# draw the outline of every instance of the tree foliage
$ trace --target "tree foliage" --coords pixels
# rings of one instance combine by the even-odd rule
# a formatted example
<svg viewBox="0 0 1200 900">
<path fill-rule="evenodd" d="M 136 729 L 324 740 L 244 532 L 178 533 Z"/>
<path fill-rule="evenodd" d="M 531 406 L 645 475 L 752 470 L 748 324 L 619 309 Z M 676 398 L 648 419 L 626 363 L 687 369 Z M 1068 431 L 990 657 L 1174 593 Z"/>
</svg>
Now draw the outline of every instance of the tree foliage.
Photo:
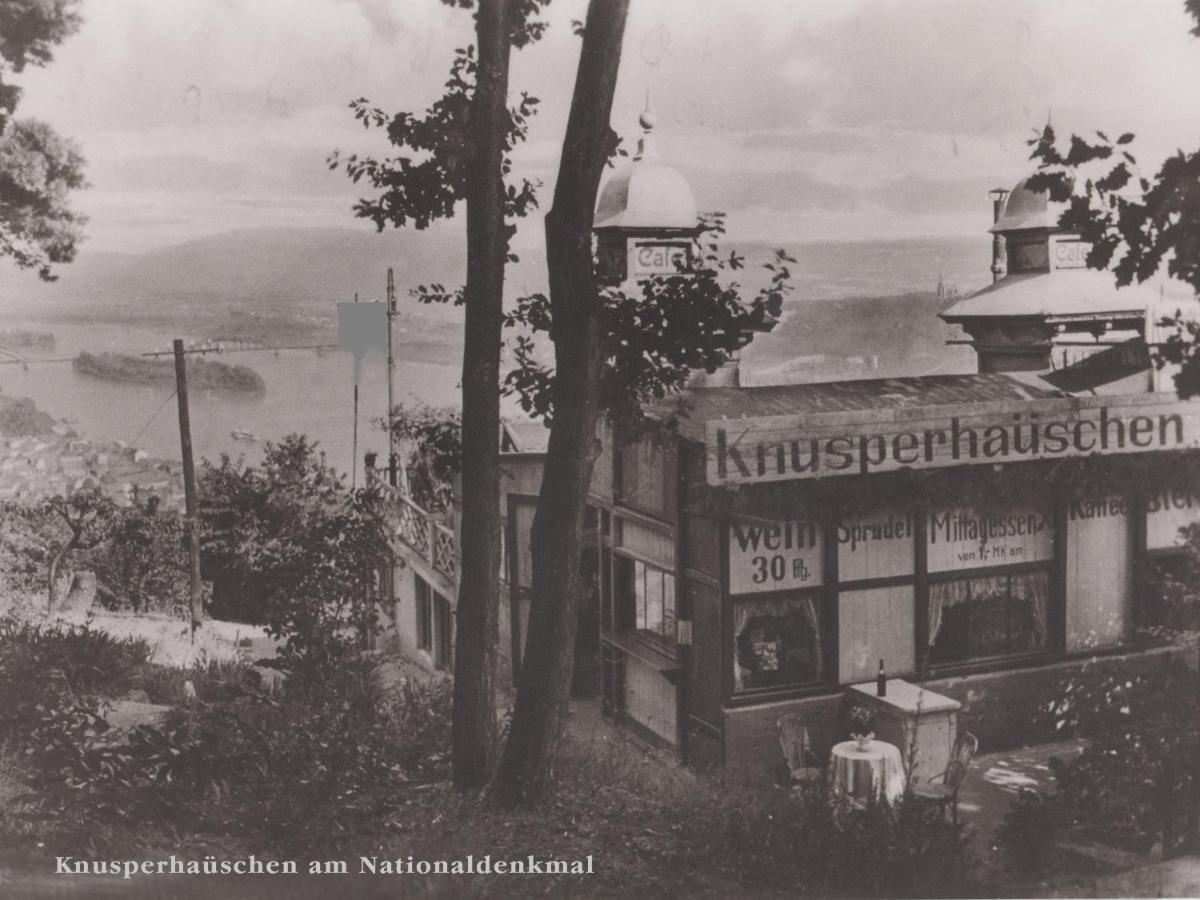
<svg viewBox="0 0 1200 900">
<path fill-rule="evenodd" d="M 322 664 L 361 640 L 376 620 L 376 574 L 389 550 L 373 490 L 346 491 L 342 477 L 327 464 L 323 453 L 304 436 L 291 434 L 278 444 L 267 443 L 261 467 L 248 467 L 223 456 L 218 465 L 204 467 L 198 481 L 203 538 L 202 565 L 214 585 L 213 613 L 265 625 L 270 633 L 283 640 L 282 665 L 292 668 Z"/>
<path fill-rule="evenodd" d="M 784 297 L 792 290 L 790 265 L 796 261 L 780 249 L 764 267 L 771 273 L 769 283 L 746 301 L 739 283 L 728 276 L 744 267 L 744 257 L 721 251 L 720 240 L 725 230 L 721 213 L 702 216 L 692 249 L 692 265 L 677 274 L 650 278 L 639 282 L 640 296 L 613 286 L 599 291 L 604 364 L 601 376 L 601 406 L 613 422 L 636 427 L 642 418 L 642 406 L 681 390 L 695 371 L 714 372 L 746 343 L 749 333 L 771 329 L 781 316 Z M 549 299 L 541 293 L 520 298 L 507 323 L 518 331 L 514 343 L 515 366 L 506 378 L 505 387 L 531 415 L 553 420 L 553 369 L 538 361 L 536 334 L 550 334 L 553 322 Z"/>
<path fill-rule="evenodd" d="M 1067 204 L 1059 225 L 1092 244 L 1086 263 L 1093 269 L 1111 269 L 1119 286 L 1145 281 L 1166 265 L 1166 272 L 1200 292 L 1200 150 L 1180 151 L 1165 160 L 1154 175 L 1141 174 L 1131 148 L 1136 136 L 1127 132 L 1113 139 L 1100 130 L 1087 139 L 1073 134 L 1062 148 L 1050 124 L 1030 141 L 1033 159 L 1039 161 L 1039 171 L 1029 182 L 1030 189 L 1047 192 L 1051 200 Z M 1175 385 L 1182 398 L 1200 394 L 1200 355 L 1197 351 L 1198 325 L 1179 317 L 1163 324 L 1174 325 L 1176 330 L 1160 353 L 1165 361 L 1182 364 Z M 1197 23 L 1191 33 L 1200 38 L 1200 0 L 1185 0 L 1185 9 Z"/>
<path fill-rule="evenodd" d="M 427 510 L 438 511 L 446 509 L 450 503 L 454 476 L 462 467 L 462 416 L 460 410 L 454 407 L 420 403 L 409 406 L 397 403 L 390 416 L 392 433 L 398 445 L 406 451 L 405 461 L 410 493 L 417 504 Z M 380 425 L 386 429 L 388 423 L 380 421 Z"/>
<path fill-rule="evenodd" d="M 53 48 L 80 27 L 76 0 L 3 0 L 0 4 L 0 256 L 9 256 L 19 268 L 35 269 L 44 280 L 53 280 L 52 264 L 72 261 L 86 219 L 70 207 L 69 193 L 85 186 L 82 156 L 73 142 L 59 135 L 47 124 L 34 120 L 12 118 L 22 92 L 9 78 L 10 73 L 21 73 L 28 65 L 43 66 L 51 61 Z"/>
<path fill-rule="evenodd" d="M 116 518 L 116 505 L 97 488 L 77 490 L 68 496 L 55 496 L 45 499 L 38 511 L 43 519 L 54 524 L 57 536 L 54 542 L 47 574 L 48 606 L 52 613 L 57 602 L 58 577 L 62 565 L 74 552 L 92 550 L 109 538 Z"/>
<path fill-rule="evenodd" d="M 132 609 L 135 613 L 151 610 L 180 614 L 187 610 L 189 601 L 188 557 L 184 542 L 184 521 L 177 511 L 161 508 L 159 498 L 152 496 L 142 502 L 116 512 L 108 540 L 90 561 L 96 572 L 101 601 L 111 607 Z"/>
</svg>

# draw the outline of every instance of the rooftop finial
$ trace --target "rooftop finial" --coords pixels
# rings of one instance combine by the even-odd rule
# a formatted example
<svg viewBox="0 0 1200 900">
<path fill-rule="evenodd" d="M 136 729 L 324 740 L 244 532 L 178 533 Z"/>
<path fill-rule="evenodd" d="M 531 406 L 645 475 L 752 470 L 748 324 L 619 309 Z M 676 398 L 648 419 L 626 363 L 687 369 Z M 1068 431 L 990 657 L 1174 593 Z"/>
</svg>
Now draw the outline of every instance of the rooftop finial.
<svg viewBox="0 0 1200 900">
<path fill-rule="evenodd" d="M 652 131 L 657 123 L 657 117 L 651 108 L 650 95 L 649 89 L 647 89 L 644 109 L 639 118 L 639 123 L 646 132 Z"/>
<path fill-rule="evenodd" d="M 657 121 L 657 114 L 651 109 L 649 88 L 647 88 L 645 106 L 639 118 L 639 123 L 643 130 L 643 134 L 638 143 L 638 147 L 634 159 L 638 160 L 657 157 L 657 148 L 652 133 Z"/>
</svg>

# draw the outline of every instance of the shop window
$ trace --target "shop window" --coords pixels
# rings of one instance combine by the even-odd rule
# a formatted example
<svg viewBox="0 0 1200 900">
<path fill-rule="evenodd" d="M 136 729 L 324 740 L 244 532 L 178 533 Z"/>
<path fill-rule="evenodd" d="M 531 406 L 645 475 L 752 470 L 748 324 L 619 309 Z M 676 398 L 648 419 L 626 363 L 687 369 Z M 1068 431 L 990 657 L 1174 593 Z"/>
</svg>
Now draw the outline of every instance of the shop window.
<svg viewBox="0 0 1200 900">
<path fill-rule="evenodd" d="M 1046 648 L 1049 587 L 1049 574 L 1044 572 L 966 578 L 934 582 L 929 585 L 929 660 L 934 663 L 958 662 L 1039 651 Z"/>
<path fill-rule="evenodd" d="M 796 597 L 785 599 L 737 601 L 734 605 L 734 682 L 735 692 L 798 686 L 819 682 L 823 677 L 824 665 L 819 605 L 814 597 Z"/>
<path fill-rule="evenodd" d="M 676 635 L 675 588 L 675 579 L 672 573 L 630 558 L 618 556 L 616 561 L 621 607 L 620 627 L 673 647 Z"/>
</svg>

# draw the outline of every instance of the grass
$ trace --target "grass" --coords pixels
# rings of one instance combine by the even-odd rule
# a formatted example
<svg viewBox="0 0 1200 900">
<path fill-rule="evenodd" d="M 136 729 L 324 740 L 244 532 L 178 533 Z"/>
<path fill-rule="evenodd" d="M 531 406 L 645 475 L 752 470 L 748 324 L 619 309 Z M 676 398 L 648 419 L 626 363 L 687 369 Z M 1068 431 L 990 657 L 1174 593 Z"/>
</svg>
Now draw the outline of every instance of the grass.
<svg viewBox="0 0 1200 900">
<path fill-rule="evenodd" d="M 0 666 L 24 686 L 44 685 L 38 699 L 62 712 L 56 726 L 27 701 L 8 708 L 11 739 L 0 756 L 0 809 L 36 785 L 41 796 L 24 810 L 43 816 L 0 816 L 0 839 L 37 857 L 46 852 L 125 857 L 168 852 L 202 855 L 217 846 L 225 856 L 251 853 L 296 859 L 357 857 L 456 859 L 490 854 L 495 859 L 594 859 L 594 876 L 549 875 L 538 879 L 404 876 L 416 892 L 442 896 L 601 894 L 731 896 L 747 894 L 882 895 L 930 894 L 938 882 L 911 880 L 920 868 L 936 874 L 964 859 L 955 831 L 877 812 L 836 834 L 826 803 L 797 804 L 783 791 L 751 791 L 679 769 L 619 730 L 578 721 L 568 731 L 556 765 L 554 798 L 535 810 L 499 810 L 484 797 L 460 795 L 447 784 L 450 686 L 405 680 L 389 687 L 370 659 L 347 659 L 320 678 L 274 695 L 259 689 L 250 670 L 239 664 L 202 660 L 188 669 L 166 670 L 148 663 L 145 642 L 112 639 L 90 629 L 13 626 L 0 630 Z M 129 737 L 115 749 L 70 723 L 80 691 L 117 698 L 133 687 L 174 708 L 165 725 Z M 59 683 L 45 677 L 47 670 L 63 666 L 65 655 L 83 660 Z M 55 753 L 26 755 L 31 734 Z M 954 876 L 944 890 L 964 895 L 971 882 Z M 184 682 L 196 687 L 196 701 L 184 703 Z M 934 849 L 913 855 L 913 836 Z"/>
</svg>

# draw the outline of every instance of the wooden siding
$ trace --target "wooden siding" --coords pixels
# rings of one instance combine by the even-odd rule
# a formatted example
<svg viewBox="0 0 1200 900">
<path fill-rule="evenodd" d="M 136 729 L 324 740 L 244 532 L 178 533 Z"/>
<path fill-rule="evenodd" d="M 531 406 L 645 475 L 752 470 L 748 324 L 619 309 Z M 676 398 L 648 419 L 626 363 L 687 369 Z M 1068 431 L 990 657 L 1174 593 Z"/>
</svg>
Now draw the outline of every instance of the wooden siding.
<svg viewBox="0 0 1200 900">
<path fill-rule="evenodd" d="M 1074 652 L 1119 644 L 1127 635 L 1131 620 L 1132 570 L 1130 529 L 1131 523 L 1127 504 L 1119 498 L 1108 498 L 1110 502 L 1104 505 L 1103 513 L 1089 518 L 1079 517 L 1077 507 L 1072 507 L 1067 517 L 1066 560 L 1066 609 L 1067 651 Z"/>
<path fill-rule="evenodd" d="M 618 521 L 618 547 L 672 572 L 675 567 L 675 539 L 670 532 L 649 527 L 631 519 L 622 517 Z"/>
<path fill-rule="evenodd" d="M 840 592 L 838 633 L 839 649 L 838 681 L 843 684 L 871 680 L 877 673 L 879 660 L 883 658 L 887 676 L 897 677 L 909 674 L 915 669 L 914 654 L 914 588 L 910 585 Z"/>
<path fill-rule="evenodd" d="M 654 667 L 631 655 L 625 655 L 625 712 L 632 719 L 673 745 L 677 743 L 676 711 L 677 697 L 676 688 Z"/>
</svg>

